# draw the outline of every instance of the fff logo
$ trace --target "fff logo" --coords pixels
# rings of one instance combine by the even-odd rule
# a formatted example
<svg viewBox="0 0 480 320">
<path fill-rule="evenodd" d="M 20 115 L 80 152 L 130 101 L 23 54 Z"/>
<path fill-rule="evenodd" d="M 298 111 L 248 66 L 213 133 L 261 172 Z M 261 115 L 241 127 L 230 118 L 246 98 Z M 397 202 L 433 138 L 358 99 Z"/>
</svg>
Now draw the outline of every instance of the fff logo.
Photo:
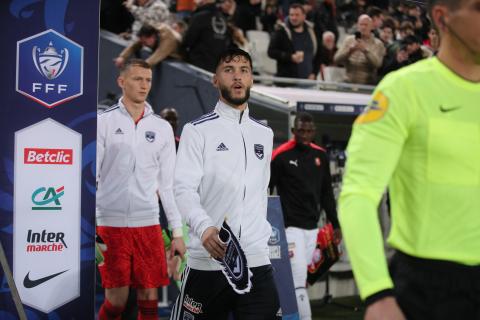
<svg viewBox="0 0 480 320">
<path fill-rule="evenodd" d="M 64 195 L 64 185 L 58 188 L 50 187 L 49 188 L 41 187 L 35 190 L 32 194 L 31 198 L 32 202 L 35 206 L 32 207 L 32 210 L 62 210 L 61 204 L 59 199 Z"/>
<path fill-rule="evenodd" d="M 48 108 L 51 108 L 80 96 L 83 92 L 83 47 L 71 40 L 55 31 L 51 29 L 17 42 L 17 61 L 16 90 L 20 93 Z"/>
</svg>

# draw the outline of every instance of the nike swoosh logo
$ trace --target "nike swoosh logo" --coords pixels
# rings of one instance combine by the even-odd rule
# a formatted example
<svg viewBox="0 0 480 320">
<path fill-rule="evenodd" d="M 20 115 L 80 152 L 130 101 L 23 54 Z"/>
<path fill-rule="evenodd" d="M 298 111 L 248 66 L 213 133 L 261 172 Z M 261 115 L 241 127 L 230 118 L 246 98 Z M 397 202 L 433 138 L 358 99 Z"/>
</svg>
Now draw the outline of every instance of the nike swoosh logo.
<svg viewBox="0 0 480 320">
<path fill-rule="evenodd" d="M 446 108 L 441 105 L 440 106 L 440 111 L 444 113 L 454 111 L 459 109 L 462 107 L 458 106 L 449 108 Z"/>
<path fill-rule="evenodd" d="M 33 280 L 32 281 L 29 277 L 29 271 L 27 274 L 24 279 L 23 284 L 25 288 L 33 288 L 58 276 L 68 271 L 69 270 L 64 270 L 64 271 L 47 276 L 39 279 Z"/>
</svg>

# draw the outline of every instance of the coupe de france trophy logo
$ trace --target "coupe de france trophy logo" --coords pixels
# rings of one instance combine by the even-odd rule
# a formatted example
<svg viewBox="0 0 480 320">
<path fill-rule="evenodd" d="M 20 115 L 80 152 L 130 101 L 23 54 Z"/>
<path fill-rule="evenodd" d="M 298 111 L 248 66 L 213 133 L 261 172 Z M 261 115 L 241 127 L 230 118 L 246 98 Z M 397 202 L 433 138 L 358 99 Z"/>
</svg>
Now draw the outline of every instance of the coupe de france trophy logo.
<svg viewBox="0 0 480 320">
<path fill-rule="evenodd" d="M 81 45 L 52 29 L 49 29 L 17 41 L 16 78 L 16 91 L 21 94 L 39 104 L 47 108 L 52 108 L 64 103 L 68 102 L 77 97 L 83 95 L 83 89 L 84 49 Z M 76 106 L 70 104 L 71 108 Z"/>
<path fill-rule="evenodd" d="M 37 70 L 41 74 L 50 80 L 54 79 L 60 76 L 64 70 L 68 63 L 69 55 L 68 49 L 64 48 L 59 54 L 51 41 L 46 49 L 42 53 L 40 48 L 36 46 L 33 47 L 32 54 L 34 63 Z"/>
</svg>

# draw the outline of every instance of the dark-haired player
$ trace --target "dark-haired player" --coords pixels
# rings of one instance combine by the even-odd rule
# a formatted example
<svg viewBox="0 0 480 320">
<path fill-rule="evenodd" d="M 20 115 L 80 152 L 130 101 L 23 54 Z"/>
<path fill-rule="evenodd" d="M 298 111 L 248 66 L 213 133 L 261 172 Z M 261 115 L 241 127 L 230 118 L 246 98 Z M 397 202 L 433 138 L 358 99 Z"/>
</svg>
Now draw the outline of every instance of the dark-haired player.
<svg viewBox="0 0 480 320">
<path fill-rule="evenodd" d="M 306 289 L 307 271 L 307 266 L 311 263 L 316 244 L 320 214 L 322 209 L 326 212 L 328 220 L 332 223 L 334 230 L 335 243 L 339 243 L 341 239 L 341 234 L 337 217 L 336 204 L 331 182 L 330 163 L 325 150 L 313 142 L 316 130 L 315 124 L 312 116 L 307 113 L 298 113 L 295 118 L 294 125 L 292 131 L 294 138 L 275 149 L 272 158 L 270 188 L 276 187 L 280 197 L 286 230 L 285 231 L 289 248 L 289 253 L 300 319 L 304 320 L 311 319 L 311 309 L 308 294 Z"/>
<path fill-rule="evenodd" d="M 227 319 L 229 312 L 233 313 L 235 319 L 275 319 L 280 305 L 269 256 L 268 241 L 271 234 L 271 227 L 266 218 L 267 210 L 267 191 L 270 175 L 270 162 L 272 151 L 273 133 L 270 128 L 250 117 L 247 103 L 253 82 L 251 57 L 241 49 L 228 49 L 219 58 L 212 84 L 218 89 L 220 97 L 213 111 L 185 125 L 181 136 L 175 171 L 175 196 L 180 211 L 190 228 L 187 266 L 183 274 L 181 291 L 172 312 L 171 319 Z M 226 247 L 219 239 L 219 229 L 225 220 L 240 243 L 246 257 L 248 267 L 253 275 L 250 292 L 238 293 L 222 272 L 220 264 L 211 258 L 224 258 Z M 233 272 L 237 274 L 248 274 L 247 268 L 241 269 L 243 265 L 232 265 Z"/>
</svg>

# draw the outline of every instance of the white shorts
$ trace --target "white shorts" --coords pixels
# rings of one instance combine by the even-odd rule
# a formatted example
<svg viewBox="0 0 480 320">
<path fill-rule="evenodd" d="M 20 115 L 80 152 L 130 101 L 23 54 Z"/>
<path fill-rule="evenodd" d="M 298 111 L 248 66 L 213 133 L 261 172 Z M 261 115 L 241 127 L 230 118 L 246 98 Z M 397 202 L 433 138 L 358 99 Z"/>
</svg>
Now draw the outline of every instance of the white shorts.
<svg viewBox="0 0 480 320">
<path fill-rule="evenodd" d="M 313 254 L 316 247 L 316 242 L 318 231 L 318 229 L 307 230 L 295 227 L 289 227 L 285 229 L 289 250 L 290 261 L 291 265 L 295 289 L 296 288 L 306 287 L 307 271 L 307 266 L 311 263 Z"/>
</svg>

